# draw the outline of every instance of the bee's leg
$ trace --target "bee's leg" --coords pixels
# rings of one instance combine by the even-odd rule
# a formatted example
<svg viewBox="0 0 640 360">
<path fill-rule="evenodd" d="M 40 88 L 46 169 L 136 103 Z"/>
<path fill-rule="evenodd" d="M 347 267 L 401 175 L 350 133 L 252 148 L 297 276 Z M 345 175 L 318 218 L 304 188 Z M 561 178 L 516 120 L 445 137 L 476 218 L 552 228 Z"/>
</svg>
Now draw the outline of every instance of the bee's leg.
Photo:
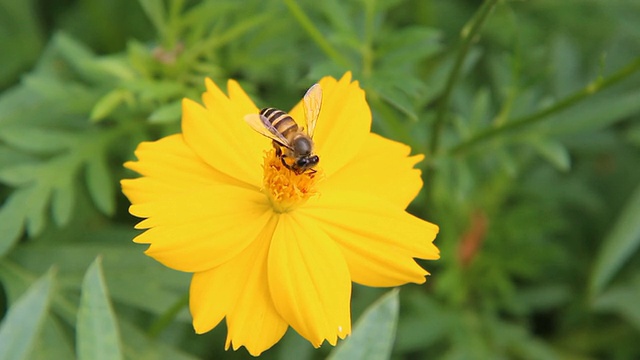
<svg viewBox="0 0 640 360">
<path fill-rule="evenodd" d="M 290 170 L 295 171 L 290 165 L 286 163 L 285 158 L 287 158 L 287 156 L 280 156 L 281 161 L 284 167 L 285 167 Z"/>
<path fill-rule="evenodd" d="M 276 156 L 282 158 L 282 151 L 281 147 L 277 142 L 273 141 L 273 147 L 275 148 L 276 152 Z"/>
</svg>

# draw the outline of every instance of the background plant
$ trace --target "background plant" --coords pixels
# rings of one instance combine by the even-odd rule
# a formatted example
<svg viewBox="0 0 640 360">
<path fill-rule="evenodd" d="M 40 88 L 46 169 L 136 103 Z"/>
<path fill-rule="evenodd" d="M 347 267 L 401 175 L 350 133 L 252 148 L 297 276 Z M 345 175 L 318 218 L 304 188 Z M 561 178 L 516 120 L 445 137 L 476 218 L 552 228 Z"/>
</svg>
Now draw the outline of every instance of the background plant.
<svg viewBox="0 0 640 360">
<path fill-rule="evenodd" d="M 411 145 L 415 153 L 424 153 L 425 188 L 409 211 L 442 226 L 437 242 L 444 258 L 427 266 L 433 275 L 425 286 L 407 286 L 380 299 L 386 290 L 355 287 L 353 301 L 354 320 L 363 315 L 351 341 L 335 350 L 328 347 L 316 351 L 292 331 L 263 357 L 283 359 L 294 352 L 300 358 L 371 358 L 372 354 L 402 358 L 639 358 L 637 340 L 640 329 L 640 264 L 635 256 L 640 240 L 640 57 L 640 6 L 634 1 L 445 1 L 397 0 L 257 1 L 119 0 L 29 1 L 0 0 L 0 204 L 0 274 L 3 320 L 0 329 L 0 359 L 94 358 L 97 353 L 109 358 L 247 358 L 247 352 L 223 352 L 224 326 L 202 336 L 193 334 L 185 304 L 189 275 L 169 270 L 142 255 L 142 248 L 130 242 L 136 233 L 116 181 L 132 175 L 121 168 L 139 142 L 179 131 L 180 100 L 184 97 L 199 99 L 205 75 L 222 85 L 227 78 L 237 78 L 259 104 L 287 108 L 319 77 L 351 70 L 364 87 L 374 112 L 374 131 Z"/>
</svg>

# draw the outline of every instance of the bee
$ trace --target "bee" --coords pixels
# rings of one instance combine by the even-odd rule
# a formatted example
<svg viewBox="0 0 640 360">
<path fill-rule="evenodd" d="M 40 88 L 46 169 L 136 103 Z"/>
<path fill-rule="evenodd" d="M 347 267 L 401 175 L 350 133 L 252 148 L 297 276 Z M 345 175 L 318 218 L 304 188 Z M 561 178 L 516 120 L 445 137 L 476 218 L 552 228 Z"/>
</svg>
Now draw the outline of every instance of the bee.
<svg viewBox="0 0 640 360">
<path fill-rule="evenodd" d="M 281 160 L 282 164 L 288 169 L 299 175 L 309 170 L 315 172 L 313 168 L 319 163 L 319 157 L 314 152 L 313 136 L 322 103 L 322 90 L 319 84 L 315 84 L 304 94 L 303 103 L 306 126 L 301 128 L 292 117 L 284 111 L 274 108 L 264 108 L 257 114 L 246 115 L 244 119 L 255 131 L 272 140 L 277 155 Z"/>
</svg>

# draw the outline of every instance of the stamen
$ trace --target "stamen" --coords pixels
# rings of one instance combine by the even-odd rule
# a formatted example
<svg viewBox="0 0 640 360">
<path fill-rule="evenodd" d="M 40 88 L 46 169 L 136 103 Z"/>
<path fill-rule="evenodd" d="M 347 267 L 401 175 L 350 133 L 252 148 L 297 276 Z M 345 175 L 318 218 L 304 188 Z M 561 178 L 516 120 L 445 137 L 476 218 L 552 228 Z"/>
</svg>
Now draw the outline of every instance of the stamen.
<svg viewBox="0 0 640 360">
<path fill-rule="evenodd" d="M 315 171 L 307 171 L 301 174 L 297 174 L 283 165 L 281 159 L 275 154 L 275 150 L 271 150 L 266 153 L 264 161 L 264 167 L 263 190 L 269 199 L 275 211 L 281 213 L 290 211 L 302 204 L 313 195 L 317 194 L 315 187 L 316 183 L 321 179 L 322 173 L 320 169 L 314 169 Z"/>
</svg>

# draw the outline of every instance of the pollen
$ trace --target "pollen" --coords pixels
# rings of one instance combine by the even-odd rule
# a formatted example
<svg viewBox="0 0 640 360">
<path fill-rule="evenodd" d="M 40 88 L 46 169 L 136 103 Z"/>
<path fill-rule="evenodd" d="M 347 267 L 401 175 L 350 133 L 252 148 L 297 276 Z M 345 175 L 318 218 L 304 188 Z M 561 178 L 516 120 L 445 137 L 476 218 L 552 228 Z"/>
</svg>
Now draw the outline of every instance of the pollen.
<svg viewBox="0 0 640 360">
<path fill-rule="evenodd" d="M 319 169 L 309 170 L 301 174 L 297 174 L 293 171 L 284 166 L 280 158 L 275 154 L 275 150 L 271 150 L 266 153 L 264 161 L 264 166 L 263 191 L 269 199 L 275 211 L 279 213 L 289 212 L 298 206 L 303 204 L 311 197 L 317 194 L 316 187 L 317 182 L 322 178 L 322 171 Z"/>
</svg>

